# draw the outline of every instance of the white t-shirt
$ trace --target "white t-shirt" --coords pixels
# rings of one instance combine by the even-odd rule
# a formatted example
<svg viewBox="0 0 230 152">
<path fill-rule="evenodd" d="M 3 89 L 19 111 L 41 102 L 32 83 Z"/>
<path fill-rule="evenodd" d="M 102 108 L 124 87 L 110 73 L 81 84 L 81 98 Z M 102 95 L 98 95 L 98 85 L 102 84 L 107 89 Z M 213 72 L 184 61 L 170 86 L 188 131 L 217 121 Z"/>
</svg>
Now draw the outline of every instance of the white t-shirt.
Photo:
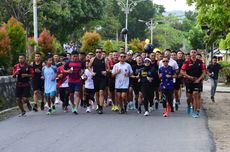
<svg viewBox="0 0 230 152">
<path fill-rule="evenodd" d="M 168 65 L 172 67 L 174 69 L 172 70 L 176 70 L 179 69 L 178 65 L 176 61 L 170 58 Z M 159 70 L 163 65 L 162 59 L 159 63 Z"/>
<path fill-rule="evenodd" d="M 115 64 L 112 70 L 112 74 L 116 73 L 117 71 L 117 70 L 121 69 L 121 72 L 120 73 L 116 75 L 115 80 L 115 88 L 118 89 L 128 89 L 129 85 L 129 77 L 126 77 L 125 74 L 128 73 L 132 74 L 133 72 L 131 67 L 130 64 L 129 64 L 125 62 L 122 65 L 119 61 L 119 63 Z"/>
<path fill-rule="evenodd" d="M 94 85 L 92 77 L 92 73 L 88 70 L 90 69 L 85 69 L 84 74 L 85 75 L 87 76 L 87 80 L 85 82 L 85 88 L 90 89 L 94 89 Z"/>
</svg>

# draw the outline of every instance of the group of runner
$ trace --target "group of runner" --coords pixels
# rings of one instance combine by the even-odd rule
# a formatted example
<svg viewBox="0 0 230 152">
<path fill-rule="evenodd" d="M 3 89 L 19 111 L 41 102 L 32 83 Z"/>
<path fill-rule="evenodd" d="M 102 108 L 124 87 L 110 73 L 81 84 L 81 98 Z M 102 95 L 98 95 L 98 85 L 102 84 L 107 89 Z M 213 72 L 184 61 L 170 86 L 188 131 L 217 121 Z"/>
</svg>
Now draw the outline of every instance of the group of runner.
<svg viewBox="0 0 230 152">
<path fill-rule="evenodd" d="M 107 105 L 111 105 L 112 111 L 116 111 L 122 114 L 128 113 L 126 111 L 136 109 L 138 113 L 142 113 L 144 105 L 144 115 L 148 116 L 153 109 L 158 109 L 160 102 L 163 106 L 163 116 L 168 117 L 170 112 L 177 111 L 180 105 L 181 89 L 182 85 L 186 87 L 187 105 L 188 103 L 187 112 L 195 118 L 199 117 L 201 101 L 202 82 L 206 72 L 206 67 L 202 60 L 198 59 L 199 55 L 196 49 L 191 49 L 190 53 L 184 54 L 182 50 L 174 51 L 166 49 L 162 54 L 160 50 L 149 53 L 133 53 L 131 50 L 126 53 L 122 50 L 118 51 L 114 51 L 106 55 L 102 48 L 96 48 L 95 53 L 91 52 L 87 54 L 74 51 L 70 54 L 53 55 L 49 54 L 43 60 L 42 55 L 38 52 L 35 53 L 34 61 L 30 64 L 28 64 L 24 55 L 19 55 L 19 63 L 13 67 L 13 76 L 17 78 L 16 87 L 16 91 L 17 103 L 23 115 L 27 114 L 22 103 L 26 103 L 29 110 L 38 111 L 38 98 L 40 97 L 41 101 L 40 106 L 41 111 L 45 109 L 44 97 L 47 104 L 47 114 L 50 115 L 56 111 L 55 102 L 55 98 L 59 97 L 62 102 L 62 107 L 65 113 L 71 109 L 72 113 L 78 114 L 80 106 L 86 107 L 86 112 L 89 113 L 95 108 L 98 114 L 103 114 L 103 108 Z M 29 101 L 32 83 L 34 103 L 33 108 Z"/>
</svg>

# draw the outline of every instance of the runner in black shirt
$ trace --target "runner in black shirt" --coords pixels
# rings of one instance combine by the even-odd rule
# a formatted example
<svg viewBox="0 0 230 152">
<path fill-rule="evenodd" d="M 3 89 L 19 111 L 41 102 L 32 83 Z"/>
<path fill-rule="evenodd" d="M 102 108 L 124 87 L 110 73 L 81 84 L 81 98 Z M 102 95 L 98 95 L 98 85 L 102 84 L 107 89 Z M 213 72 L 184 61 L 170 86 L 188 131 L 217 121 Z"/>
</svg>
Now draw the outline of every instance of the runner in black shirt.
<svg viewBox="0 0 230 152">
<path fill-rule="evenodd" d="M 42 75 L 42 67 L 43 67 L 41 59 L 41 55 L 38 51 L 36 54 L 35 52 L 35 57 L 34 61 L 31 65 L 34 71 L 34 74 L 32 78 L 32 85 L 34 93 L 33 97 L 34 99 L 34 105 L 33 109 L 36 113 L 38 110 L 38 97 L 40 94 L 41 98 L 41 110 L 44 110 L 44 95 L 43 97 L 44 91 L 44 81 L 45 80 L 41 79 Z"/>
</svg>

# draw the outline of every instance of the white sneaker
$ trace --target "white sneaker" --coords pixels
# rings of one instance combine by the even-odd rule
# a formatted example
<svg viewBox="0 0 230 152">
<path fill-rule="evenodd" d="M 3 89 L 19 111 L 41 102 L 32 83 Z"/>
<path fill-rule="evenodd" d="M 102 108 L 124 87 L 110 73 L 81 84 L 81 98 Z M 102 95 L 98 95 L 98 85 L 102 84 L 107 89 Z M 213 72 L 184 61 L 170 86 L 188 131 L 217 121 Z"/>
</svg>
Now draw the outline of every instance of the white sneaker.
<svg viewBox="0 0 230 152">
<path fill-rule="evenodd" d="M 144 116 L 148 116 L 149 114 L 149 112 L 147 110 L 144 114 Z"/>
<path fill-rule="evenodd" d="M 48 109 L 49 107 L 47 101 L 44 107 Z"/>
<path fill-rule="evenodd" d="M 151 112 L 155 109 L 153 107 L 149 107 L 149 111 Z"/>
<path fill-rule="evenodd" d="M 59 98 L 60 97 L 55 97 L 55 104 L 59 104 L 61 102 Z"/>
<path fill-rule="evenodd" d="M 86 113 L 90 113 L 91 112 L 91 108 L 89 107 L 87 107 L 86 112 Z"/>
</svg>

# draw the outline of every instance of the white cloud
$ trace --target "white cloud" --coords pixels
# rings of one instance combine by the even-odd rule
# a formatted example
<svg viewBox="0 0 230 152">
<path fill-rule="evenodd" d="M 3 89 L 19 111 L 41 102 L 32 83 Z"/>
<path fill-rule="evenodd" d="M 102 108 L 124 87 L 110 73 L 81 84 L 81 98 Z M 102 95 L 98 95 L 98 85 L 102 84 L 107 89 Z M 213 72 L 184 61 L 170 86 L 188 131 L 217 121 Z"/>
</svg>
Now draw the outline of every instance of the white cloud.
<svg viewBox="0 0 230 152">
<path fill-rule="evenodd" d="M 185 11 L 192 10 L 192 11 L 195 10 L 195 5 L 189 6 L 186 4 L 186 0 L 153 0 L 154 3 L 159 4 L 164 6 L 166 11 L 179 10 Z"/>
</svg>

